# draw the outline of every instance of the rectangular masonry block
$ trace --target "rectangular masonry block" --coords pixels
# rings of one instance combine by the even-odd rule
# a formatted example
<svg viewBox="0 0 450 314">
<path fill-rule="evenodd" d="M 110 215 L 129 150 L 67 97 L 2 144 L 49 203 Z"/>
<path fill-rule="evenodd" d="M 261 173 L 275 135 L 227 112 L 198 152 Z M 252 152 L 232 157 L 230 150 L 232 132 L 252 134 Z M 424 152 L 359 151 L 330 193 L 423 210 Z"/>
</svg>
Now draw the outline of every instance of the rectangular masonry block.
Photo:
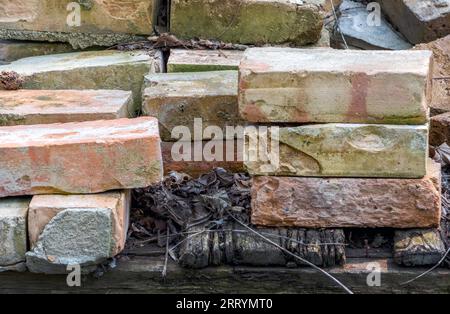
<svg viewBox="0 0 450 314">
<path fill-rule="evenodd" d="M 7 198 L 5 199 L 0 199 L 0 272 L 3 267 L 11 266 L 25 261 L 25 254 L 27 250 L 27 216 L 31 198 Z"/>
<path fill-rule="evenodd" d="M 160 72 L 162 68 L 162 60 L 161 53 L 157 51 L 136 51 L 128 52 L 110 50 L 96 51 L 79 52 L 33 57 L 18 60 L 7 65 L 0 66 L 0 71 L 16 71 L 24 80 L 23 89 L 58 90 L 74 89 L 78 90 L 91 89 L 110 89 L 132 91 L 134 99 L 134 109 L 140 109 L 141 103 L 141 90 L 145 75 L 155 72 Z"/>
<path fill-rule="evenodd" d="M 52 54 L 65 53 L 74 51 L 74 49 L 71 45 L 64 43 L 56 43 L 38 42 L 22 41 L 4 40 L 0 40 L 0 62 L 11 62 L 19 59 L 36 56 Z"/>
<path fill-rule="evenodd" d="M 237 126 L 243 123 L 238 113 L 237 94 L 237 86 L 238 76 L 237 71 L 215 71 L 211 72 L 179 73 L 154 74 L 146 76 L 143 94 L 143 115 L 157 117 L 160 123 L 161 137 L 163 141 L 176 141 L 180 135 L 177 131 L 174 138 L 172 133 L 176 127 L 184 127 L 189 134 L 183 134 L 189 138 L 182 138 L 189 141 L 193 140 L 196 129 L 194 125 L 195 119 L 201 119 L 201 123 L 198 127 L 202 133 L 196 140 L 204 140 L 213 138 L 213 134 L 205 134 L 204 130 L 210 127 L 217 127 L 226 133 L 226 126 Z"/>
<path fill-rule="evenodd" d="M 388 16 L 390 20 L 405 36 L 411 43 L 416 44 L 432 41 L 450 34 L 450 2 L 446 0 L 377 0 L 381 5 L 383 12 Z"/>
<path fill-rule="evenodd" d="M 124 118 L 128 118 L 133 110 L 133 100 L 131 91 L 107 90 L 18 90 L 16 91 L 0 91 L 0 126 L 44 124 L 88 121 L 97 120 L 106 120 Z"/>
<path fill-rule="evenodd" d="M 252 188 L 252 224 L 275 227 L 335 228 L 345 227 L 366 228 L 388 227 L 393 228 L 426 228 L 439 226 L 441 213 L 440 167 L 436 164 L 431 164 L 428 176 L 421 179 L 395 179 L 317 178 L 269 177 L 254 177 Z"/>
<path fill-rule="evenodd" d="M 426 161 L 428 154 L 428 125 L 417 126 L 371 125 L 349 124 L 317 124 L 294 127 L 284 127 L 270 131 L 248 127 L 245 132 L 246 144 L 244 148 L 245 164 L 250 174 L 255 175 L 342 177 L 380 177 L 403 178 L 420 178 L 426 175 Z"/>
<path fill-rule="evenodd" d="M 250 122 L 262 122 L 299 123 L 314 122 L 404 124 L 422 124 L 427 122 L 428 112 L 427 101 L 431 92 L 431 75 L 432 53 L 428 51 L 365 51 L 322 49 L 311 50 L 286 48 L 254 48 L 246 51 L 240 66 L 239 91 L 239 105 L 241 116 Z"/>
<path fill-rule="evenodd" d="M 240 62 L 244 53 L 243 51 L 229 50 L 200 50 L 178 49 L 171 49 L 170 55 L 167 66 L 168 72 L 197 72 L 210 71 L 233 70 L 238 70 Z"/>
<path fill-rule="evenodd" d="M 122 251 L 125 245 L 128 227 L 131 200 L 129 191 L 118 191 L 99 194 L 85 195 L 41 195 L 33 197 L 30 206 L 28 221 L 29 238 L 31 247 L 31 251 L 26 254 L 28 267 L 32 272 L 43 273 L 52 273 L 65 272 L 66 265 L 94 265 L 115 256 Z"/>
<path fill-rule="evenodd" d="M 235 43 L 248 44 L 279 44 L 288 43 L 300 46 L 314 43 L 319 40 L 323 24 L 324 11 L 323 6 L 328 1 L 322 0 L 305 2 L 301 0 L 231 0 L 227 1 L 219 0 L 171 0 L 170 31 L 179 38 L 189 39 L 193 38 L 212 39 Z"/>
<path fill-rule="evenodd" d="M 109 190 L 145 187 L 157 182 L 162 178 L 162 161 L 157 119 L 146 118 L 109 120 L 75 123 L 4 127 L 0 128 L 0 197 L 20 195 L 53 194 L 86 194 L 103 192 Z"/>
<path fill-rule="evenodd" d="M 122 42 L 128 42 L 138 37 L 133 35 L 148 35 L 152 33 L 154 0 L 92 0 L 86 1 L 56 0 L 0 0 L 0 38 L 39 41 L 68 42 L 74 47 L 85 48 L 92 46 L 110 46 Z"/>
</svg>

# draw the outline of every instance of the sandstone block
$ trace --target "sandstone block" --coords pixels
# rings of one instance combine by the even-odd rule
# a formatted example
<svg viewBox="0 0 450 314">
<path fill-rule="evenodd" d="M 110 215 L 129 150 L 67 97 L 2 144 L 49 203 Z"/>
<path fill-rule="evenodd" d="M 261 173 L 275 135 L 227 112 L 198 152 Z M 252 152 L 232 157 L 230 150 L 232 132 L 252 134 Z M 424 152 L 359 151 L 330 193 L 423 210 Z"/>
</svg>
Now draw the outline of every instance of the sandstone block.
<svg viewBox="0 0 450 314">
<path fill-rule="evenodd" d="M 229 42 L 247 44 L 276 44 L 289 43 L 300 46 L 314 43 L 319 40 L 323 24 L 323 6 L 327 1 L 321 0 L 312 2 L 283 0 L 233 0 L 229 1 L 217 0 L 171 0 L 171 8 L 170 31 L 178 37 L 188 39 L 196 37 L 206 39 L 214 39 Z"/>
<path fill-rule="evenodd" d="M 66 265 L 76 265 L 87 266 L 97 264 L 120 253 L 124 248 L 128 226 L 130 205 L 130 191 L 121 191 L 90 195 L 42 195 L 33 197 L 30 207 L 28 222 L 31 251 L 27 253 L 27 265 L 31 272 L 46 273 L 65 273 Z"/>
<path fill-rule="evenodd" d="M 244 148 L 244 160 L 246 167 L 250 174 L 255 175 L 342 177 L 380 177 L 403 178 L 420 178 L 426 175 L 426 161 L 428 154 L 428 126 L 363 125 L 357 124 L 317 124 L 294 127 L 284 127 L 267 131 L 261 128 L 257 129 L 250 127 L 246 129 L 246 144 Z"/>
<path fill-rule="evenodd" d="M 286 48 L 254 48 L 246 51 L 240 66 L 239 95 L 239 107 L 242 117 L 251 122 L 276 122 L 285 123 L 326 122 L 400 124 L 422 124 L 427 122 L 428 112 L 427 102 L 431 91 L 431 75 L 432 53 L 425 51 L 361 51 L 322 49 L 311 50 Z M 403 67 L 397 67 L 400 62 Z"/>
<path fill-rule="evenodd" d="M 450 137 L 450 111 L 439 115 L 433 116 L 430 123 L 430 145 L 435 146 L 439 146 L 444 143 L 449 143 Z"/>
<path fill-rule="evenodd" d="M 446 0 L 398 0 L 394 1 L 390 0 L 378 0 L 384 12 L 388 16 L 390 20 L 407 38 L 411 43 L 416 44 L 432 41 L 436 39 L 450 34 L 450 3 Z"/>
<path fill-rule="evenodd" d="M 159 181 L 162 177 L 162 162 L 157 120 L 153 118 L 140 118 L 136 119 L 124 119 L 74 123 L 26 126 L 0 127 L 0 197 L 19 195 L 54 194 L 86 194 L 103 192 L 109 190 L 145 187 Z"/>
<path fill-rule="evenodd" d="M 162 69 L 161 56 L 160 52 L 153 52 L 135 51 L 129 52 L 106 50 L 108 51 L 96 51 L 80 52 L 25 58 L 0 67 L 0 71 L 14 71 L 21 75 L 24 80 L 23 89 L 59 90 L 72 89 L 80 90 L 89 89 L 109 89 L 133 91 L 135 109 L 139 109 L 141 104 L 141 90 L 145 75 L 154 72 L 158 72 Z"/>
<path fill-rule="evenodd" d="M 0 40 L 0 62 L 11 62 L 20 59 L 29 57 L 53 54 L 72 52 L 75 51 L 71 45 L 63 43 L 54 43 L 38 42 L 20 41 L 4 40 Z"/>
<path fill-rule="evenodd" d="M 88 121 L 97 120 L 106 120 L 122 118 L 128 118 L 133 110 L 133 103 L 132 92 L 128 91 L 110 90 L 20 90 L 16 91 L 0 91 L 0 126 L 25 125 L 44 124 Z"/>
<path fill-rule="evenodd" d="M 197 72 L 210 71 L 233 70 L 238 70 L 240 62 L 243 56 L 243 51 L 227 50 L 198 50 L 176 49 L 171 49 L 170 55 L 167 66 L 168 73 L 175 72 Z"/>
<path fill-rule="evenodd" d="M 242 125 L 243 121 L 240 118 L 238 111 L 237 96 L 237 88 L 238 76 L 237 71 L 217 71 L 213 72 L 176 73 L 146 75 L 142 109 L 144 115 L 157 117 L 160 123 L 161 137 L 163 141 L 174 141 L 178 139 L 178 132 L 172 136 L 175 127 L 182 126 L 188 128 L 191 135 L 188 140 L 194 139 L 195 129 L 194 125 L 195 119 L 201 119 L 201 136 L 195 140 L 204 140 L 214 138 L 213 134 L 208 135 L 203 132 L 206 128 L 215 126 L 226 132 L 226 126 Z"/>
<path fill-rule="evenodd" d="M 364 228 L 376 228 L 380 227 L 399 228 L 427 228 L 439 226 L 441 213 L 440 176 L 440 168 L 434 164 L 430 169 L 429 175 L 421 179 L 401 179 L 309 178 L 275 177 L 254 177 L 252 188 L 252 223 L 258 225 L 276 227 L 333 228 L 349 227 Z"/>
<path fill-rule="evenodd" d="M 0 200 L 0 268 L 12 267 L 20 263 L 25 261 L 25 254 L 27 250 L 27 216 L 30 202 L 30 198 L 8 198 Z"/>
<path fill-rule="evenodd" d="M 118 43 L 132 40 L 138 37 L 134 35 L 148 35 L 152 34 L 154 0 L 133 0 L 129 1 L 113 0 L 94 0 L 84 1 L 58 0 L 19 0 L 15 1 L 0 0 L 0 38 L 41 41 L 70 42 L 74 47 L 85 48 L 92 46 L 111 46 Z"/>
</svg>

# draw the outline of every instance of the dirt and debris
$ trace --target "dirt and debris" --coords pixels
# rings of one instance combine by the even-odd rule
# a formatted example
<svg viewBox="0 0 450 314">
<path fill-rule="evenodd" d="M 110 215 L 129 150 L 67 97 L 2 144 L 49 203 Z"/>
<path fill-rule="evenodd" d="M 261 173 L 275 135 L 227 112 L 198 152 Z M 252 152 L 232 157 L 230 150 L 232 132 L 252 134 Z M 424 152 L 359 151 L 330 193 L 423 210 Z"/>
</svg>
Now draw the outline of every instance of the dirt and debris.
<svg viewBox="0 0 450 314">
<path fill-rule="evenodd" d="M 21 89 L 24 82 L 23 78 L 16 72 L 12 71 L 3 71 L 1 72 L 0 73 L 0 90 L 17 90 Z"/>
</svg>

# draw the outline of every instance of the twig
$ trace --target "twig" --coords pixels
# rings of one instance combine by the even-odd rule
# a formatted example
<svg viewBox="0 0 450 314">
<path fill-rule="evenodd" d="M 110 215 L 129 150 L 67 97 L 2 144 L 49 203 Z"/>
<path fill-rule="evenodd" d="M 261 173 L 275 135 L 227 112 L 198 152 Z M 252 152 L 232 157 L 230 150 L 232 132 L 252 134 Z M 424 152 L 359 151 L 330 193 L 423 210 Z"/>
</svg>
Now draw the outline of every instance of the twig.
<svg viewBox="0 0 450 314">
<path fill-rule="evenodd" d="M 345 49 L 349 49 L 349 47 L 346 40 L 344 35 L 340 28 L 339 24 L 339 20 L 336 11 L 333 1 L 334 0 L 330 0 L 330 1 L 332 8 L 336 23 L 336 28 L 340 34 L 342 38 L 343 42 L 345 46 Z"/>
<path fill-rule="evenodd" d="M 162 273 L 162 277 L 165 279 L 167 275 L 167 269 L 169 254 L 170 235 L 170 228 L 167 226 L 166 247 L 166 250 L 164 266 Z"/>
<path fill-rule="evenodd" d="M 438 263 L 434 266 L 425 272 L 418 276 L 408 281 L 402 283 L 399 285 L 407 285 L 413 282 L 430 273 L 440 266 L 445 260 L 447 256 L 448 256 L 450 252 L 450 247 Z"/>
<path fill-rule="evenodd" d="M 281 250 L 287 254 L 292 256 L 293 257 L 298 259 L 302 262 L 308 265 L 322 273 L 336 283 L 341 287 L 349 294 L 353 294 L 353 292 L 337 279 L 333 276 L 321 268 L 315 265 L 309 261 L 293 253 L 274 242 L 253 229 L 248 226 L 236 218 L 228 211 L 228 213 L 237 223 L 246 228 L 253 233 L 258 236 L 265 240 L 267 242 L 273 245 Z"/>
</svg>

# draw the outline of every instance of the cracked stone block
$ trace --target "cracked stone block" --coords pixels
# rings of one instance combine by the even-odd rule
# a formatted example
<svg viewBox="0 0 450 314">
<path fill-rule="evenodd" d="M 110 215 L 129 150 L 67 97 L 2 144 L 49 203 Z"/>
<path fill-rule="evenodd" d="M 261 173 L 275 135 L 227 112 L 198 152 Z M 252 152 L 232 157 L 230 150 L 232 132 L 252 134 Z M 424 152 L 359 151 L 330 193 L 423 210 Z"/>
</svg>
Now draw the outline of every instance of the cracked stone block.
<svg viewBox="0 0 450 314">
<path fill-rule="evenodd" d="M 118 43 L 127 42 L 138 39 L 153 32 L 153 18 L 154 0 L 85 0 L 81 1 L 63 0 L 17 0 L 13 1 L 7 0 L 0 0 L 0 38 L 24 40 L 41 41 L 67 42 L 76 48 L 86 48 L 92 46 L 111 46 Z"/>
<path fill-rule="evenodd" d="M 31 42 L 23 41 L 4 40 L 0 40 L 0 62 L 4 62 L 8 63 L 19 59 L 36 56 L 52 54 L 64 53 L 73 52 L 74 50 L 72 46 L 68 44 L 62 43 Z"/>
<path fill-rule="evenodd" d="M 446 0 L 378 0 L 384 12 L 388 16 L 390 20 L 411 43 L 416 44 L 432 41 L 450 34 L 450 2 Z"/>
<path fill-rule="evenodd" d="M 0 199 L 0 271 L 19 270 L 18 265 L 25 261 L 25 254 L 27 250 L 27 215 L 31 198 L 12 198 Z"/>
<path fill-rule="evenodd" d="M 244 53 L 243 51 L 229 50 L 199 50 L 177 49 L 171 49 L 170 55 L 167 66 L 168 73 L 179 72 L 196 72 L 213 71 L 234 70 L 238 70 L 240 62 Z"/>
<path fill-rule="evenodd" d="M 352 50 L 273 48 L 253 48 L 246 51 L 240 66 L 239 91 L 239 108 L 242 117 L 251 122 L 259 122 L 298 123 L 315 122 L 399 124 L 425 124 L 428 120 L 428 102 L 431 92 L 431 77 L 432 53 L 428 51 L 358 51 Z"/>
<path fill-rule="evenodd" d="M 394 259 L 397 264 L 410 267 L 413 266 L 434 266 L 439 262 L 446 252 L 446 247 L 440 232 L 438 229 L 414 229 L 402 231 L 398 230 L 395 232 L 394 243 Z"/>
<path fill-rule="evenodd" d="M 304 1 L 300 0 L 232 0 L 228 1 L 218 0 L 171 0 L 171 7 L 170 31 L 179 38 L 188 39 L 195 38 L 214 39 L 226 42 L 245 44 L 282 44 L 287 43 L 299 46 L 316 43 L 320 38 L 323 25 L 324 7 L 327 1 L 323 0 Z"/>
<path fill-rule="evenodd" d="M 110 90 L 19 90 L 15 91 L 0 91 L 0 126 L 24 125 L 47 124 L 55 123 L 78 122 L 98 120 L 107 120 L 123 118 L 128 118 L 133 110 L 133 103 L 132 92 L 128 91 Z"/>
<path fill-rule="evenodd" d="M 37 273 L 65 273 L 66 265 L 80 265 L 84 267 L 94 266 L 117 255 L 124 249 L 128 227 L 130 206 L 130 191 L 118 191 L 100 194 L 86 195 L 41 195 L 33 197 L 30 207 L 28 223 L 31 251 L 26 253 L 27 265 L 30 271 Z"/>
<path fill-rule="evenodd" d="M 180 126 L 189 130 L 189 138 L 182 137 L 183 141 L 195 140 L 200 141 L 213 138 L 218 139 L 223 138 L 218 134 L 206 134 L 207 128 L 218 127 L 226 136 L 226 126 L 242 126 L 243 122 L 239 115 L 237 100 L 238 71 L 214 71 L 212 72 L 172 73 L 158 74 L 153 74 L 146 76 L 143 94 L 143 113 L 147 116 L 157 117 L 159 121 L 162 140 L 168 142 L 177 140 L 180 135 L 176 128 Z M 196 119 L 202 119 L 202 125 L 198 127 L 201 133 L 198 138 L 194 138 L 195 130 L 194 123 Z M 234 135 L 230 139 L 234 138 Z"/>
<path fill-rule="evenodd" d="M 365 228 L 378 228 L 385 227 L 402 229 L 407 228 L 435 228 L 439 226 L 441 214 L 441 198 L 440 165 L 430 162 L 429 171 L 427 176 L 421 179 L 335 178 L 264 177 L 254 177 L 251 191 L 252 199 L 252 223 L 260 226 L 281 227 L 329 228 L 342 228 L 346 227 Z"/>
<path fill-rule="evenodd" d="M 143 188 L 160 181 L 163 173 L 158 123 L 156 119 L 147 117 L 132 119 L 123 119 L 73 123 L 24 126 L 0 127 L 0 197 L 20 195 L 53 194 L 88 194 L 120 189 Z"/>
<path fill-rule="evenodd" d="M 95 51 L 79 52 L 42 56 L 26 58 L 15 61 L 7 65 L 0 66 L 0 71 L 14 71 L 21 75 L 24 80 L 23 89 L 58 90 L 74 89 L 78 90 L 93 89 L 108 89 L 132 91 L 134 99 L 134 110 L 140 109 L 141 103 L 141 90 L 145 75 L 156 72 L 160 72 L 163 68 L 161 51 L 136 51 L 128 52 L 109 50 Z"/>
<path fill-rule="evenodd" d="M 339 177 L 375 177 L 398 178 L 421 178 L 426 175 L 426 161 L 428 154 L 428 125 L 410 126 L 346 124 L 316 124 L 296 127 L 282 127 L 278 129 L 270 129 L 247 127 L 245 137 L 246 143 L 244 147 L 245 165 L 250 174 L 255 175 Z"/>
</svg>

